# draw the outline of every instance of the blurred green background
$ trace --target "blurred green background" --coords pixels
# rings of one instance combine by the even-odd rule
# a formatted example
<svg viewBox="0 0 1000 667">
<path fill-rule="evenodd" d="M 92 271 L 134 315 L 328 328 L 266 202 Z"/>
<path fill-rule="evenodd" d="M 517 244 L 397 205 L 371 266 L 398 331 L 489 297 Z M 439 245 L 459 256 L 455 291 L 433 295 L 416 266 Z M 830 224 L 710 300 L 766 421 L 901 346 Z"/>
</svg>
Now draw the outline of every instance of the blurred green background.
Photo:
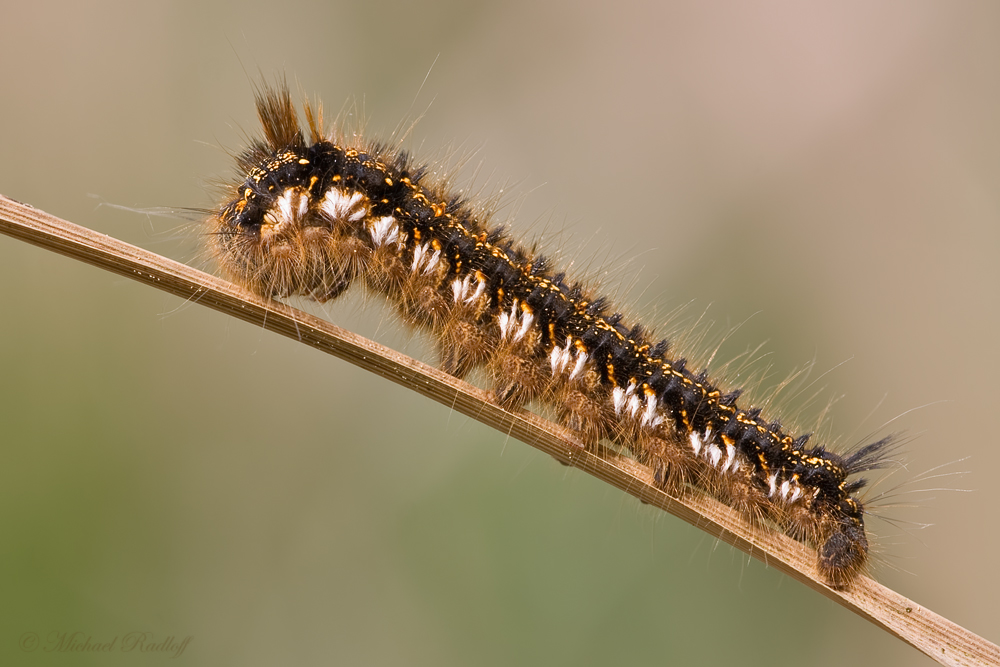
<svg viewBox="0 0 1000 667">
<path fill-rule="evenodd" d="M 877 487 L 889 523 L 876 520 L 879 580 L 994 641 L 1000 640 L 997 446 L 1000 199 L 1000 5 L 990 2 L 535 3 L 531 2 L 3 3 L 0 193 L 179 260 L 199 263 L 200 226 L 185 219 L 148 216 L 136 209 L 212 206 L 211 182 L 229 175 L 230 155 L 255 128 L 251 88 L 259 73 L 282 74 L 335 112 L 353 99 L 376 137 L 423 115 L 406 146 L 433 158 L 447 145 L 475 151 L 458 182 L 509 193 L 501 216 L 590 276 L 638 313 L 673 332 L 702 317 L 703 352 L 740 324 L 719 353 L 723 361 L 768 340 L 750 382 L 770 368 L 760 390 L 813 361 L 812 384 L 781 404 L 809 429 L 830 399 L 839 399 L 821 431 L 847 447 L 880 430 L 906 429 L 908 467 Z M 753 665 L 931 664 L 917 652 L 776 572 L 688 526 L 451 411 L 291 341 L 3 236 L 0 247 L 0 664 L 275 664 L 460 665 L 748 664 Z M 90 654 L 23 650 L 26 634 L 81 633 L 98 643 L 135 631 L 192 641 L 176 660 L 163 652 Z M 424 343 L 401 332 L 380 306 L 353 299 L 325 310 L 334 321 L 426 359 Z M 938 466 L 965 476 L 905 483 Z"/>
</svg>

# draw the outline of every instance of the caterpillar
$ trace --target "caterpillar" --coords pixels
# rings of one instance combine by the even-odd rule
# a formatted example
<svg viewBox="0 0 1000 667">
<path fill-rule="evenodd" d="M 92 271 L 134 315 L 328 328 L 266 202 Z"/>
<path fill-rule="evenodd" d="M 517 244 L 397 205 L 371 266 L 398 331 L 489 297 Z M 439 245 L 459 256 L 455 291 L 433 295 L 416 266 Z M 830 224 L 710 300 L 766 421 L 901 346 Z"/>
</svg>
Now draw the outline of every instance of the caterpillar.
<svg viewBox="0 0 1000 667">
<path fill-rule="evenodd" d="M 239 180 L 227 187 L 224 201 L 209 219 L 210 249 L 225 276 L 253 292 L 272 299 L 300 296 L 322 302 L 335 299 L 358 281 L 393 304 L 406 322 L 432 334 L 443 371 L 462 379 L 475 369 L 484 369 L 492 399 L 511 411 L 534 401 L 549 406 L 561 424 L 577 432 L 587 447 L 606 440 L 650 468 L 657 484 L 668 493 L 681 494 L 697 489 L 733 507 L 751 522 L 773 526 L 817 549 L 817 572 L 831 587 L 847 587 L 866 568 L 869 551 L 860 473 L 884 466 L 892 435 L 842 454 L 809 443 L 810 434 L 792 436 L 777 419 L 754 407 L 741 407 L 739 389 L 724 390 L 705 370 L 693 371 L 667 340 L 654 341 L 648 329 L 615 310 L 610 301 L 555 268 L 547 258 L 520 244 L 465 199 L 452 194 L 404 152 L 375 143 L 346 142 L 324 128 L 321 109 L 305 103 L 306 127 L 302 128 L 288 88 L 284 84 L 259 88 L 255 103 L 264 134 L 237 157 Z"/>
</svg>

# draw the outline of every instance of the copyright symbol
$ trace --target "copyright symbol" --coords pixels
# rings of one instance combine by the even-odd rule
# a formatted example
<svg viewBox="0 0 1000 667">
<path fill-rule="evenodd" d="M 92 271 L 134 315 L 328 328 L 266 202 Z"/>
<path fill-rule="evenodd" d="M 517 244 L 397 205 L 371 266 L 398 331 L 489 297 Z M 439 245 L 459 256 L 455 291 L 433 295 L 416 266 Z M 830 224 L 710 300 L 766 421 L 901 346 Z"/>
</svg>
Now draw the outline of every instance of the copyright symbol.
<svg viewBox="0 0 1000 667">
<path fill-rule="evenodd" d="M 32 652 L 38 647 L 39 641 L 39 636 L 34 632 L 26 632 L 21 635 L 19 642 L 20 649 L 25 652 Z"/>
</svg>

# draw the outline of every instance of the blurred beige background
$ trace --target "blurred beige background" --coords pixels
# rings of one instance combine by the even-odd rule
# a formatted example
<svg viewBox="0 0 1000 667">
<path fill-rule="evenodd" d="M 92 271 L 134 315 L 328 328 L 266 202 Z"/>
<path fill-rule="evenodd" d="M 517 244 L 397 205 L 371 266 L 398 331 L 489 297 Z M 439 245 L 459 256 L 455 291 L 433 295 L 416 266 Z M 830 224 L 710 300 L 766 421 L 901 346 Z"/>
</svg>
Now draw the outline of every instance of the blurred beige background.
<svg viewBox="0 0 1000 667">
<path fill-rule="evenodd" d="M 36 3 L 7 2 L 3 9 L 0 193 L 183 261 L 198 261 L 198 225 L 111 207 L 209 207 L 212 179 L 227 176 L 232 151 L 253 131 L 252 81 L 281 72 L 333 110 L 358 99 L 374 135 L 425 112 L 409 144 L 419 154 L 434 156 L 449 143 L 479 150 L 465 170 L 489 191 L 506 183 L 514 227 L 606 281 L 620 298 L 649 320 L 682 309 L 674 329 L 706 313 L 706 347 L 742 323 L 719 355 L 727 360 L 764 341 L 765 386 L 814 361 L 809 387 L 782 404 L 808 427 L 830 399 L 840 398 L 822 430 L 847 447 L 899 417 L 887 430 L 906 429 L 908 468 L 879 486 L 890 522 L 871 521 L 880 538 L 879 580 L 993 641 L 1000 640 L 997 509 L 998 306 L 1000 225 L 1000 6 L 991 2 L 531 3 Z M 4 664 L 166 664 L 163 653 L 59 654 L 19 649 L 24 633 L 83 632 L 102 642 L 135 630 L 193 640 L 174 664 L 558 664 L 930 665 L 914 651 L 771 569 L 523 445 L 311 349 L 4 236 L 0 240 L 0 600 L 0 661 Z M 421 356 L 424 348 L 390 323 L 380 306 L 353 301 L 328 309 L 334 321 Z M 937 466 L 965 476 L 904 483 Z"/>
</svg>

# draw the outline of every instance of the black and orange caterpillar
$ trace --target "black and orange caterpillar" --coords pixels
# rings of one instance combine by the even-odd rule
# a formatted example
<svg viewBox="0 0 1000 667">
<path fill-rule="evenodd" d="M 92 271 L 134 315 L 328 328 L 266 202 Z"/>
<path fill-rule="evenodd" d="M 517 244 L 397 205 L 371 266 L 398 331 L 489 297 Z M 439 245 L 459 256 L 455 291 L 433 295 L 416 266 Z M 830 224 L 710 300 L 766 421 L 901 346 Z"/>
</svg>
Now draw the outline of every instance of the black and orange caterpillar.
<svg viewBox="0 0 1000 667">
<path fill-rule="evenodd" d="M 611 441 L 651 468 L 658 485 L 675 495 L 697 487 L 736 508 L 751 521 L 769 523 L 818 549 L 818 571 L 831 586 L 847 586 L 866 566 L 869 548 L 859 492 L 867 482 L 850 476 L 883 465 L 890 437 L 841 455 L 786 433 L 779 421 L 764 419 L 760 409 L 739 407 L 740 390 L 723 391 L 710 380 L 707 371 L 692 372 L 665 341 L 651 342 L 646 330 L 613 310 L 608 302 L 551 267 L 547 259 L 515 243 L 501 227 L 492 226 L 463 198 L 451 195 L 403 152 L 372 144 L 349 146 L 325 133 L 320 112 L 306 105 L 309 138 L 305 137 L 286 86 L 261 89 L 256 104 L 265 135 L 237 158 L 241 177 L 210 221 L 212 249 L 225 275 L 259 295 L 271 297 L 305 296 L 322 302 L 339 297 L 357 278 L 393 303 L 408 322 L 433 334 L 444 371 L 459 377 L 485 366 L 493 399 L 511 410 L 535 400 L 549 405 L 564 425 L 579 432 L 585 442 Z"/>
</svg>

